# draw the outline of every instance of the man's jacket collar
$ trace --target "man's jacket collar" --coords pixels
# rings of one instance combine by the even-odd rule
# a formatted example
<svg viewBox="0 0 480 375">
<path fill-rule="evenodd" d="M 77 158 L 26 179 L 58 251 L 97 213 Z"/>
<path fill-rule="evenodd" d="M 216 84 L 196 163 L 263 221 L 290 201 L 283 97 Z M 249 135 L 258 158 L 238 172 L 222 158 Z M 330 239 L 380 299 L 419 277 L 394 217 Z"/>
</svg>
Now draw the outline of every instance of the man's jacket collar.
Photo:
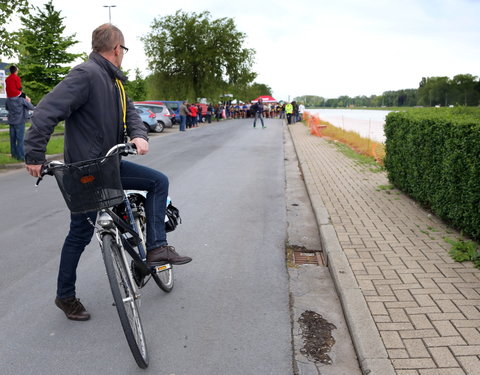
<svg viewBox="0 0 480 375">
<path fill-rule="evenodd" d="M 112 78 L 117 78 L 123 82 L 124 82 L 128 79 L 127 78 L 120 69 L 113 64 L 109 61 L 99 54 L 95 52 L 91 52 L 88 58 L 104 68 L 109 74 Z"/>
</svg>

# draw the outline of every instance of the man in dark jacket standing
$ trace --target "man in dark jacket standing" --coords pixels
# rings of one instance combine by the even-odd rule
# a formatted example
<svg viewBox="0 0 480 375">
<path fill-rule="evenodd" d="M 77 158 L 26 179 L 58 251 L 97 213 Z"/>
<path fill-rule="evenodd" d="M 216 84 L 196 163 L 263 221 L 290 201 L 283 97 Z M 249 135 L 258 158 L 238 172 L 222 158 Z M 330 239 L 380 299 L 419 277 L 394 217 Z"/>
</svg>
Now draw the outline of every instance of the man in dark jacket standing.
<svg viewBox="0 0 480 375">
<path fill-rule="evenodd" d="M 13 158 L 23 161 L 24 159 L 24 143 L 25 125 L 28 115 L 28 111 L 35 109 L 31 102 L 30 98 L 18 96 L 16 97 L 9 97 L 6 101 L 6 108 L 8 112 L 8 119 L 10 138 L 11 153 Z"/>
<path fill-rule="evenodd" d="M 65 136 L 64 157 L 66 162 L 70 163 L 102 157 L 114 145 L 125 142 L 126 134 L 136 146 L 138 154 L 146 154 L 148 150 L 147 133 L 132 103 L 128 98 L 122 101 L 123 83 L 126 79 L 120 69 L 124 55 L 128 50 L 124 45 L 123 33 L 116 27 L 110 24 L 103 24 L 92 32 L 92 51 L 88 60 L 74 68 L 38 105 L 32 119 L 32 125 L 25 139 L 25 157 L 27 170 L 33 177 L 39 177 L 45 158 L 46 146 L 55 126 L 61 121 L 65 119 Z M 120 167 L 123 189 L 135 189 L 148 191 L 146 202 L 147 228 L 147 261 L 152 264 L 163 261 L 168 261 L 173 264 L 184 264 L 190 262 L 191 258 L 178 255 L 173 247 L 167 244 L 164 221 L 166 201 L 168 193 L 168 178 L 163 174 L 155 170 L 122 160 Z M 71 214 L 70 230 L 63 244 L 58 277 L 56 305 L 72 320 L 87 320 L 91 317 L 75 295 L 76 270 L 81 254 L 93 235 L 94 229 L 88 220 L 95 221 L 96 211 L 85 214 Z"/>
<path fill-rule="evenodd" d="M 262 128 L 265 128 L 264 122 L 263 118 L 264 108 L 263 100 L 260 98 L 257 103 L 254 104 L 251 108 L 254 118 L 253 128 L 256 128 L 256 122 L 258 118 L 260 119 L 262 124 Z"/>
</svg>

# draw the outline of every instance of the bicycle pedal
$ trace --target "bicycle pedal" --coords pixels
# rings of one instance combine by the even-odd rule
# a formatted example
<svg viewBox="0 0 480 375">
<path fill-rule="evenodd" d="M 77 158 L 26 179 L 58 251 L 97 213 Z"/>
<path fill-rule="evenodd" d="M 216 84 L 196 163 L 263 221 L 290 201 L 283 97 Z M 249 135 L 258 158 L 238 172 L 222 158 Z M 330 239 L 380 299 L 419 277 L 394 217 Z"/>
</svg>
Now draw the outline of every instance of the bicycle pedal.
<svg viewBox="0 0 480 375">
<path fill-rule="evenodd" d="M 166 271 L 172 268 L 171 264 L 170 263 L 166 264 L 157 266 L 154 267 L 156 273 L 158 273 Z"/>
</svg>

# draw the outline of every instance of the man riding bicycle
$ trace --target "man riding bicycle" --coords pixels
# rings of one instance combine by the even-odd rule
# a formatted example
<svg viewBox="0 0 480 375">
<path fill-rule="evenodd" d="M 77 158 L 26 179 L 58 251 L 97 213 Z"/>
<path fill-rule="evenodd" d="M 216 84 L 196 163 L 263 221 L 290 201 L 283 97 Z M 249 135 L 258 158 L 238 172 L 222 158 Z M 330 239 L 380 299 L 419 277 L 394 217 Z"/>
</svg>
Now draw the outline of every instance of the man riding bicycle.
<svg viewBox="0 0 480 375">
<path fill-rule="evenodd" d="M 32 176 L 39 177 L 45 158 L 46 147 L 55 126 L 61 121 L 65 120 L 65 134 L 64 157 L 66 164 L 103 157 L 111 147 L 124 142 L 127 135 L 136 146 L 137 152 L 142 155 L 148 152 L 147 132 L 130 99 L 126 95 L 122 84 L 127 80 L 120 69 L 124 55 L 128 50 L 125 45 L 123 34 L 118 28 L 110 24 L 103 24 L 92 32 L 92 51 L 88 60 L 72 69 L 62 82 L 43 98 L 36 108 L 32 120 L 32 125 L 25 138 L 25 156 L 26 168 Z M 168 245 L 165 230 L 165 211 L 168 192 L 168 178 L 162 173 L 152 169 L 122 160 L 120 166 L 123 189 L 147 190 L 147 195 L 145 208 L 147 219 L 147 262 L 153 264 L 166 261 L 176 265 L 189 263 L 192 259 L 186 256 L 180 256 L 173 247 Z M 94 228 L 90 223 L 95 221 L 96 211 L 83 214 L 71 214 L 70 230 L 65 240 L 62 250 L 57 283 L 57 296 L 54 303 L 72 320 L 88 320 L 90 316 L 75 294 L 76 270 L 81 255 L 93 236 Z"/>
</svg>

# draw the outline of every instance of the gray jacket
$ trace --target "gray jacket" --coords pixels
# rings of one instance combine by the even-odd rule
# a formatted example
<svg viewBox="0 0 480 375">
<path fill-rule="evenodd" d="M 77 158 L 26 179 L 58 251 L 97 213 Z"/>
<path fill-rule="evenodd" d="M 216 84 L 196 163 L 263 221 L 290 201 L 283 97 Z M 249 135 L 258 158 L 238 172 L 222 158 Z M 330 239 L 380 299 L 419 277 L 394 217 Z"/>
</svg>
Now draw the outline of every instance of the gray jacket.
<svg viewBox="0 0 480 375">
<path fill-rule="evenodd" d="M 65 133 L 64 156 L 66 162 L 70 163 L 92 159 L 104 156 L 109 149 L 116 144 L 124 142 L 124 128 L 122 118 L 122 110 L 118 88 L 115 83 L 116 78 L 125 82 L 126 78 L 119 69 L 99 54 L 93 52 L 89 55 L 89 60 L 73 68 L 65 78 L 48 94 L 39 103 L 32 118 L 32 125 L 25 138 L 25 158 L 27 164 L 41 164 L 45 159 L 46 146 L 55 126 L 61 121 L 65 119 Z M 126 111 L 126 133 L 132 138 L 141 138 L 148 140 L 147 131 L 129 98 L 127 96 Z"/>
<path fill-rule="evenodd" d="M 190 112 L 187 107 L 184 103 L 182 103 L 179 110 L 179 115 L 182 116 L 186 116 L 190 115 Z"/>
<path fill-rule="evenodd" d="M 29 115 L 28 111 L 35 108 L 31 103 L 24 98 L 20 97 L 14 97 L 12 98 L 7 98 L 5 106 L 8 112 L 8 124 L 12 125 L 16 125 L 25 124 L 27 119 Z"/>
</svg>

